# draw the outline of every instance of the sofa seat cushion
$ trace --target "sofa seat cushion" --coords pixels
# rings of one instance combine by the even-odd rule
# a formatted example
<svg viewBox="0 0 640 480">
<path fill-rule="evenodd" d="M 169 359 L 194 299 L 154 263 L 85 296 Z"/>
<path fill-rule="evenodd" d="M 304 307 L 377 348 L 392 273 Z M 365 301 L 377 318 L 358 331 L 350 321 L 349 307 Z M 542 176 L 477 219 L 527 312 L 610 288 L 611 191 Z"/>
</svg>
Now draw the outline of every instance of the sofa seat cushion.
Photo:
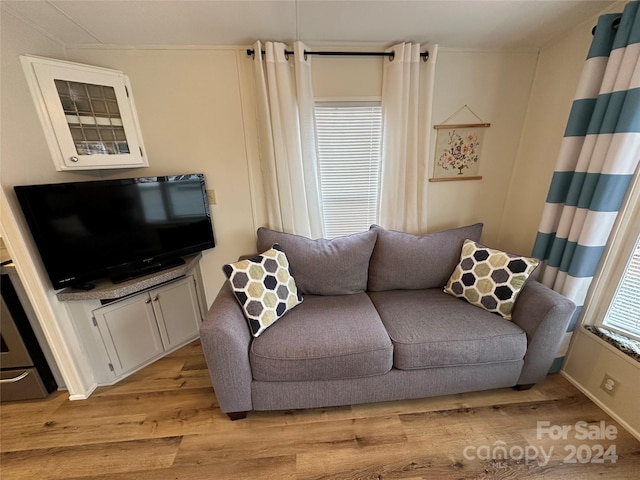
<svg viewBox="0 0 640 480">
<path fill-rule="evenodd" d="M 405 370 L 445 366 L 478 364 L 522 360 L 527 350 L 527 340 L 525 332 L 515 324 L 445 293 L 440 289 L 375 292 L 369 294 L 392 340 L 394 348 L 394 367 Z"/>
<path fill-rule="evenodd" d="M 253 378 L 260 381 L 300 381 L 354 378 L 385 374 L 393 367 L 393 346 L 378 314 L 366 293 L 350 295 L 330 296 L 306 295 L 303 302 L 258 337 L 253 340 L 250 351 L 250 359 Z"/>
</svg>

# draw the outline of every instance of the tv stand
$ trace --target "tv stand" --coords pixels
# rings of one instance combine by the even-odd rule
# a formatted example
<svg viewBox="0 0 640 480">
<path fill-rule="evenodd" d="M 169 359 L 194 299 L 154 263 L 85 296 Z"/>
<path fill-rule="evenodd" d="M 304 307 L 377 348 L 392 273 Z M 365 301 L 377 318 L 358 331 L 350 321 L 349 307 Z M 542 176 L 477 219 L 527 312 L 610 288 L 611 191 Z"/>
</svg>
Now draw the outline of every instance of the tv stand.
<svg viewBox="0 0 640 480">
<path fill-rule="evenodd" d="M 206 303 L 202 277 L 199 265 L 200 254 L 185 258 L 181 265 L 117 284 L 113 284 L 109 278 L 97 281 L 94 289 L 87 291 L 69 288 L 57 293 L 58 299 L 64 303 L 88 355 L 91 370 L 99 386 L 112 385 L 143 367 L 198 338 L 200 324 L 206 311 Z"/>
<path fill-rule="evenodd" d="M 125 270 L 114 275 L 110 278 L 113 283 L 116 284 L 122 283 L 129 280 L 141 277 L 186 264 L 183 258 L 178 257 L 171 259 L 150 263 L 143 264 L 142 266 Z"/>
<path fill-rule="evenodd" d="M 196 254 L 196 255 L 180 258 L 177 265 L 130 279 L 115 283 L 109 278 L 101 279 L 95 282 L 95 288 L 91 290 L 83 290 L 69 287 L 62 290 L 57 293 L 57 299 L 64 302 L 75 301 L 98 300 L 115 300 L 181 277 L 198 268 L 199 262 L 202 254 Z"/>
<path fill-rule="evenodd" d="M 79 283 L 75 284 L 72 284 L 71 287 L 72 288 L 76 290 L 88 291 L 93 289 L 95 288 L 95 284 L 91 283 Z"/>
</svg>

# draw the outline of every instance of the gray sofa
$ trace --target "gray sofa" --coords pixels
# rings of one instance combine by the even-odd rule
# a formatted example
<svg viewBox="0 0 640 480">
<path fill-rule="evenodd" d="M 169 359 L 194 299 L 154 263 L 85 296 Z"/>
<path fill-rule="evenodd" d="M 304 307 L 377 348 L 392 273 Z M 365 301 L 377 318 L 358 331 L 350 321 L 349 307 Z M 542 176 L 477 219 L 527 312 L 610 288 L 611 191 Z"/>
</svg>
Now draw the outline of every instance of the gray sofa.
<svg viewBox="0 0 640 480">
<path fill-rule="evenodd" d="M 464 239 L 479 241 L 483 225 L 478 224 L 419 236 L 373 227 L 369 231 L 331 240 L 314 240 L 262 228 L 258 230 L 257 250 L 261 253 L 277 243 L 288 258 L 291 273 L 303 300 L 257 337 L 253 337 L 229 281 L 225 283 L 213 303 L 201 327 L 202 346 L 220 408 L 233 419 L 243 418 L 250 410 L 282 410 L 333 406 L 433 396 L 507 387 L 527 388 L 545 378 L 575 308 L 570 300 L 530 278 L 523 287 L 513 309 L 511 321 L 444 292 L 443 288 L 459 262 Z"/>
</svg>

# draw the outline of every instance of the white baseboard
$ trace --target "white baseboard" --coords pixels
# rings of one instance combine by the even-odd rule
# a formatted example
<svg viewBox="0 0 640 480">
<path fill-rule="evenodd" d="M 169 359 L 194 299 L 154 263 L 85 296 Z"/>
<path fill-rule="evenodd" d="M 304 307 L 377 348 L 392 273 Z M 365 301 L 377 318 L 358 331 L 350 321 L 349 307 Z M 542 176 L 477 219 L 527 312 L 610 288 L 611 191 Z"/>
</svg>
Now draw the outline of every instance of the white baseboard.
<svg viewBox="0 0 640 480">
<path fill-rule="evenodd" d="M 87 400 L 90 396 L 96 389 L 99 385 L 96 383 L 92 383 L 94 384 L 90 385 L 86 392 L 82 394 L 75 394 L 69 395 L 69 400 L 74 401 L 83 400 Z"/>
<path fill-rule="evenodd" d="M 599 407 L 609 415 L 640 442 L 640 433 L 636 430 L 617 414 L 593 395 L 576 380 L 563 370 L 559 373 L 565 378 Z"/>
</svg>

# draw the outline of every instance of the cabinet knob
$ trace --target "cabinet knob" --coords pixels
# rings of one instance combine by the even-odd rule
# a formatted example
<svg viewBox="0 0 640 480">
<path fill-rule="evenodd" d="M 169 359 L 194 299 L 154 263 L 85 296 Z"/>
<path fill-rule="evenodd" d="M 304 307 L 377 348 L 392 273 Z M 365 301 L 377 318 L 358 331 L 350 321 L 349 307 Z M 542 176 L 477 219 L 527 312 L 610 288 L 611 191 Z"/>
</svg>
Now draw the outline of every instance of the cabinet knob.
<svg viewBox="0 0 640 480">
<path fill-rule="evenodd" d="M 153 299 L 154 302 L 157 302 L 159 299 L 159 295 L 156 295 Z"/>
<path fill-rule="evenodd" d="M 145 301 L 145 304 L 150 304 L 151 302 L 151 298 L 147 298 Z"/>
<path fill-rule="evenodd" d="M 70 157 L 70 161 L 71 161 L 75 163 L 77 163 L 79 160 L 80 159 L 76 156 L 72 156 Z"/>
</svg>

